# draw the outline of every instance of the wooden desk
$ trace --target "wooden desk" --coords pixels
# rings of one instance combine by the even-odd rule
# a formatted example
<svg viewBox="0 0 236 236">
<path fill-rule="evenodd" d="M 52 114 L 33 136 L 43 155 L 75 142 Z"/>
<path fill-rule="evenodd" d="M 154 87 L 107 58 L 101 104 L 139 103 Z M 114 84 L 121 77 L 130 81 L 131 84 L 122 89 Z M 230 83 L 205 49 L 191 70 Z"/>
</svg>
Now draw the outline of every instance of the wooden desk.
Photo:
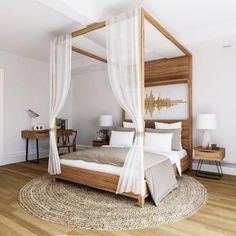
<svg viewBox="0 0 236 236">
<path fill-rule="evenodd" d="M 49 129 L 45 129 L 45 130 L 38 131 L 30 130 L 22 130 L 21 133 L 21 137 L 26 139 L 26 162 L 32 162 L 39 163 L 39 153 L 38 140 L 41 139 L 49 138 Z M 28 160 L 28 147 L 29 139 L 35 139 L 36 141 L 37 158 L 36 162 L 35 160 Z M 60 136 L 60 130 L 58 130 L 57 135 L 59 138 Z M 70 133 L 72 134 L 73 129 L 67 129 L 72 132 Z"/>
<path fill-rule="evenodd" d="M 21 137 L 26 139 L 26 162 L 34 162 L 39 163 L 39 154 L 38 139 L 42 139 L 49 138 L 49 129 L 45 129 L 47 130 L 36 131 L 32 130 L 25 130 L 21 131 Z M 35 139 L 36 141 L 37 158 L 37 160 L 36 161 L 32 161 L 28 160 L 28 147 L 29 139 Z"/>
</svg>

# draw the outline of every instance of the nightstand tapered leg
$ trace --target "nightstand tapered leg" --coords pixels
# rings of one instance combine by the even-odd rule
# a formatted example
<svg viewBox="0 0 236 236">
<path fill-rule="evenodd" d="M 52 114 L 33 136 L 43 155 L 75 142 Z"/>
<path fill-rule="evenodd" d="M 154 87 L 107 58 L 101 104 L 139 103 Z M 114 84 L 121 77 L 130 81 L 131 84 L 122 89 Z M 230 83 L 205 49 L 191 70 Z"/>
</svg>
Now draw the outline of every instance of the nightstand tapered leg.
<svg viewBox="0 0 236 236">
<path fill-rule="evenodd" d="M 209 149 L 203 148 L 198 146 L 193 148 L 193 153 L 194 159 L 197 159 L 198 161 L 196 172 L 196 176 L 200 177 L 204 177 L 209 178 L 220 180 L 223 176 L 223 172 L 222 168 L 221 163 L 225 157 L 225 148 Z M 205 164 L 203 163 L 208 164 L 214 163 L 216 167 L 215 167 L 217 172 L 213 171 L 208 171 L 202 170 L 202 165 Z M 208 162 L 212 162 L 210 163 L 209 163 Z"/>
<path fill-rule="evenodd" d="M 198 176 L 201 176 L 198 174 L 200 174 L 203 161 L 203 159 L 200 159 L 198 163 L 196 174 L 196 176 L 200 177 Z"/>
<path fill-rule="evenodd" d="M 223 172 L 221 167 L 221 163 L 219 161 L 215 161 L 218 173 L 220 178 L 223 176 Z"/>
<path fill-rule="evenodd" d="M 217 162 L 219 163 L 219 166 L 221 171 L 222 177 L 223 175 L 223 171 L 221 166 L 221 162 Z"/>
<path fill-rule="evenodd" d="M 198 163 L 197 169 L 196 172 L 196 176 L 199 177 L 203 177 L 207 178 L 220 180 L 223 176 L 223 173 L 220 161 L 215 161 L 216 166 L 217 170 L 217 173 L 207 172 L 209 171 L 203 171 L 201 170 L 202 166 L 204 160 L 202 159 L 200 159 Z"/>
</svg>

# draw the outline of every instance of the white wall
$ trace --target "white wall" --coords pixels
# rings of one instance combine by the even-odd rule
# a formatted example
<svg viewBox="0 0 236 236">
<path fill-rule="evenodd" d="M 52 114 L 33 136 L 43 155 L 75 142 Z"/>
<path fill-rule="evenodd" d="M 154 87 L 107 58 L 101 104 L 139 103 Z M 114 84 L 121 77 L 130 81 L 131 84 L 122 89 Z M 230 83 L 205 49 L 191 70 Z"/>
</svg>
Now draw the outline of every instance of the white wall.
<svg viewBox="0 0 236 236">
<path fill-rule="evenodd" d="M 103 114 L 109 114 L 113 115 L 113 119 L 114 125 L 120 124 L 121 116 L 121 109 L 117 103 L 112 93 L 108 79 L 107 71 L 101 68 L 100 70 L 92 71 L 88 73 L 80 73 L 72 77 L 72 82 L 73 88 L 72 92 L 73 96 L 72 103 L 73 111 L 72 115 L 73 119 L 73 127 L 78 130 L 78 144 L 83 145 L 90 146 L 94 138 L 95 132 L 100 129 L 99 124 L 99 116 Z"/>
<path fill-rule="evenodd" d="M 225 162 L 230 163 L 234 163 L 234 165 L 227 165 L 235 167 L 232 173 L 236 173 L 236 125 L 235 121 L 236 111 L 236 107 L 234 104 L 235 97 L 236 57 L 236 52 L 231 49 L 215 48 L 205 48 L 193 50 L 193 108 L 194 124 L 193 131 L 194 145 L 201 144 L 201 132 L 195 129 L 195 118 L 198 113 L 209 112 L 216 113 L 217 117 L 217 129 L 212 132 L 213 138 L 213 142 L 221 146 L 226 147 L 226 157 Z M 5 88 L 4 109 L 4 154 L 2 159 L 0 159 L 0 164 L 16 162 L 25 160 L 25 141 L 20 137 L 21 130 L 27 128 L 27 116 L 26 109 L 31 108 L 41 115 L 32 122 L 36 123 L 43 123 L 47 128 L 48 124 L 49 94 L 49 65 L 46 63 L 26 58 L 12 54 L 0 51 L 0 66 L 4 71 Z M 78 138 L 79 145 L 91 145 L 95 132 L 100 129 L 98 123 L 100 114 L 112 114 L 114 118 L 114 125 L 119 124 L 121 116 L 121 110 L 114 97 L 110 87 L 106 70 L 102 69 L 98 69 L 94 71 L 79 73 L 72 76 L 72 88 L 66 104 L 60 117 L 69 118 L 70 127 L 77 129 L 79 133 Z M 40 141 L 40 150 L 47 153 L 48 149 L 48 140 Z M 31 153 L 35 154 L 35 144 L 31 142 L 30 149 Z"/>
<path fill-rule="evenodd" d="M 236 81 L 236 52 L 231 49 L 224 49 L 220 47 L 211 48 L 205 47 L 192 50 L 193 54 L 193 115 L 194 119 L 193 130 L 193 144 L 197 145 L 201 144 L 201 131 L 195 129 L 195 119 L 198 113 L 215 113 L 217 117 L 217 129 L 212 131 L 213 141 L 219 146 L 226 147 L 225 169 L 226 173 L 236 174 L 236 115 L 235 95 Z M 111 92 L 106 72 L 106 70 L 80 74 L 73 76 L 73 121 L 74 127 L 78 129 L 79 133 L 79 144 L 86 145 L 90 145 L 95 131 L 99 129 L 98 122 L 99 115 L 103 113 L 108 113 L 112 114 L 118 124 L 120 119 L 120 109 L 115 100 Z"/>
<path fill-rule="evenodd" d="M 235 93 L 236 83 L 236 52 L 232 48 L 224 49 L 221 47 L 213 48 L 204 48 L 193 53 L 193 105 L 194 127 L 193 131 L 194 145 L 201 144 L 202 132 L 195 129 L 196 116 L 200 113 L 215 113 L 217 118 L 217 129 L 212 131 L 213 144 L 214 142 L 219 146 L 226 148 L 226 155 L 225 162 L 232 163 L 236 163 L 236 105 L 234 104 L 236 99 Z"/>
<path fill-rule="evenodd" d="M 25 141 L 21 137 L 21 130 L 28 128 L 28 116 L 26 112 L 27 109 L 31 109 L 40 114 L 40 117 L 33 119 L 32 125 L 35 124 L 44 124 L 47 129 L 48 125 L 49 99 L 49 65 L 43 62 L 34 60 L 20 56 L 1 51 L 0 52 L 0 68 L 4 70 L 4 113 L 3 117 L 4 119 L 4 133 L 3 148 L 4 154 L 0 161 L 0 164 L 4 164 L 22 161 L 25 161 Z M 62 114 L 70 119 L 71 124 L 71 96 L 69 96 L 66 106 Z M 40 155 L 47 155 L 48 151 L 48 140 L 40 140 L 40 151 L 44 153 Z M 35 142 L 30 141 L 29 152 L 33 154 L 36 154 L 35 146 Z"/>
<path fill-rule="evenodd" d="M 0 69 L 0 160 L 3 156 L 3 137 L 4 139 L 3 134 L 3 118 L 4 110 L 3 112 L 4 100 L 4 78 L 3 69 Z"/>
</svg>

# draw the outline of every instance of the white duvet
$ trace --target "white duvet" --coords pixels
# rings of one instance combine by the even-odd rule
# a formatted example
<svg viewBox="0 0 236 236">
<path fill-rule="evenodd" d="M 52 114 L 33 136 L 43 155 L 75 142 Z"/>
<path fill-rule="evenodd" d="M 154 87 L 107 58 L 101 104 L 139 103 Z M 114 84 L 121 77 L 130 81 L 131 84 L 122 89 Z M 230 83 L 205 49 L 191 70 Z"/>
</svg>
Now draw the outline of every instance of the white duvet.
<svg viewBox="0 0 236 236">
<path fill-rule="evenodd" d="M 100 164 L 92 162 L 88 162 L 80 160 L 72 160 L 60 159 L 61 164 L 69 166 L 71 166 L 86 169 L 101 172 L 108 173 L 116 175 L 120 175 L 121 171 L 122 171 L 122 167 L 120 167 L 104 164 Z M 169 158 L 172 164 L 176 164 L 177 169 L 180 176 L 182 174 L 181 165 L 181 164 L 180 160 L 187 155 L 187 153 L 185 149 L 179 150 L 181 151 L 161 152 L 157 151 L 153 149 L 150 149 L 144 148 L 144 151 L 163 155 Z"/>
</svg>

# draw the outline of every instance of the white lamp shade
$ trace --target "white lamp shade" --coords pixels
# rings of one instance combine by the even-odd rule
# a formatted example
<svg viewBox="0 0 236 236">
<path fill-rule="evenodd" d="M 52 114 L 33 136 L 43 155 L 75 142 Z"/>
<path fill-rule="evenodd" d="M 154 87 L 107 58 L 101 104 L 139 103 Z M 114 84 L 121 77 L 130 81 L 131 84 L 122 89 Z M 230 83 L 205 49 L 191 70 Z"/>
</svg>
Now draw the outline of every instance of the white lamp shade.
<svg viewBox="0 0 236 236">
<path fill-rule="evenodd" d="M 101 115 L 100 118 L 99 123 L 101 127 L 109 127 L 113 126 L 113 122 L 112 117 L 111 115 Z"/>
<path fill-rule="evenodd" d="M 196 125 L 197 129 L 201 129 L 208 130 L 215 129 L 216 127 L 216 115 L 214 114 L 200 114 L 197 116 L 197 120 Z"/>
</svg>

